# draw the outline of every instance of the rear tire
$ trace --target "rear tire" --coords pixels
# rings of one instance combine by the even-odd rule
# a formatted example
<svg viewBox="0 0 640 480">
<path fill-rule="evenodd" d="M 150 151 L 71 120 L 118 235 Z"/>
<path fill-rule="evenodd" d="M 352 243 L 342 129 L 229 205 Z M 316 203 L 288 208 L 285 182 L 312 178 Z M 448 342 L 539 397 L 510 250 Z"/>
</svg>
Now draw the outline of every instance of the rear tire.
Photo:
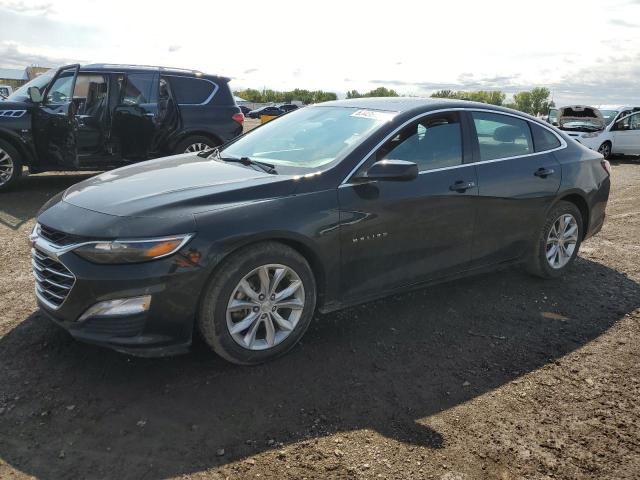
<svg viewBox="0 0 640 480">
<path fill-rule="evenodd" d="M 605 159 L 609 159 L 612 155 L 612 144 L 610 141 L 606 141 L 602 143 L 598 149 L 599 150 L 597 151 L 603 155 Z"/>
<path fill-rule="evenodd" d="M 22 171 L 22 158 L 18 151 L 10 144 L 4 140 L 0 140 L 0 192 L 8 190 L 12 187 L 21 175 Z"/>
<path fill-rule="evenodd" d="M 198 327 L 206 343 L 219 355 L 230 362 L 241 365 L 255 365 L 271 360 L 286 353 L 298 342 L 308 328 L 314 313 L 316 301 L 316 288 L 314 275 L 307 261 L 296 251 L 282 244 L 273 241 L 246 246 L 225 259 L 209 281 L 204 290 L 197 321 Z M 293 293 L 284 295 L 287 288 Z"/>
<path fill-rule="evenodd" d="M 560 201 L 549 213 L 546 220 L 533 244 L 533 250 L 527 263 L 527 269 L 531 274 L 543 278 L 555 278 L 561 276 L 564 272 L 576 259 L 584 233 L 582 214 L 575 204 L 565 201 Z"/>
<path fill-rule="evenodd" d="M 177 144 L 174 150 L 174 154 L 191 153 L 195 153 L 219 146 L 219 142 L 216 141 L 208 137 L 200 135 L 194 135 L 186 138 Z"/>
</svg>

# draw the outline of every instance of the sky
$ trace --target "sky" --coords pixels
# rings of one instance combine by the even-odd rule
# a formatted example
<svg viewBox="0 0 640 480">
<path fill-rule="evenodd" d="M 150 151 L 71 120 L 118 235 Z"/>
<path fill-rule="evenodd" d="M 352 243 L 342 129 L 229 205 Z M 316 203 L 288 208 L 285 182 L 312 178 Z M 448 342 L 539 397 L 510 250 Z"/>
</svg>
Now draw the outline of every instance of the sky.
<svg viewBox="0 0 640 480">
<path fill-rule="evenodd" d="M 390 2 L 329 0 L 315 2 L 274 0 L 212 1 L 181 0 L 177 2 L 133 0 L 85 1 L 0 0 L 0 67 L 21 68 L 28 65 L 53 66 L 66 63 L 128 63 L 189 68 L 232 77 L 231 88 L 318 89 L 337 92 L 340 97 L 353 88 L 362 92 L 382 86 L 395 89 L 400 94 L 427 96 L 437 89 L 473 90 L 478 89 L 502 90 L 508 95 L 537 86 L 548 86 L 556 104 L 640 104 L 640 0 L 615 0 L 457 1 L 395 0 Z"/>
</svg>

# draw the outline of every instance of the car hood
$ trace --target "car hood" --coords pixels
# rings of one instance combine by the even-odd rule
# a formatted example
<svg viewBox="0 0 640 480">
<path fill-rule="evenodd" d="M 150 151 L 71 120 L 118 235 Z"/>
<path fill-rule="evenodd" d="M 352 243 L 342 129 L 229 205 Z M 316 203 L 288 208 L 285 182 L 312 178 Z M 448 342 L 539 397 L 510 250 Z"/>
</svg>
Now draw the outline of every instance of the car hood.
<svg viewBox="0 0 640 480">
<path fill-rule="evenodd" d="M 25 102 L 19 102 L 7 100 L 3 100 L 0 104 L 0 110 L 26 110 L 28 106 L 29 105 Z"/>
<path fill-rule="evenodd" d="M 78 207 L 109 215 L 145 217 L 169 217 L 191 215 L 250 201 L 283 196 L 293 192 L 294 184 L 291 176 L 267 174 L 249 167 L 202 158 L 195 154 L 184 154 L 140 163 L 101 174 L 70 187 L 63 196 L 63 201 Z"/>
<path fill-rule="evenodd" d="M 579 105 L 567 106 L 559 108 L 557 122 L 560 128 L 567 126 L 569 123 L 584 124 L 603 129 L 606 123 L 600 111 L 595 107 Z"/>
</svg>

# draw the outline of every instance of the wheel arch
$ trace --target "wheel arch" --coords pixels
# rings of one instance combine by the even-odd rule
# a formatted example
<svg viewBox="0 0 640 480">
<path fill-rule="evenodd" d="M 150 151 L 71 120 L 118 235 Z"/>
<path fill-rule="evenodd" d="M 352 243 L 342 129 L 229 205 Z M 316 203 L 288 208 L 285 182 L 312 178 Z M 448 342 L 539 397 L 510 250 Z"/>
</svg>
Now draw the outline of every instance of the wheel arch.
<svg viewBox="0 0 640 480">
<path fill-rule="evenodd" d="M 566 201 L 574 204 L 579 209 L 582 216 L 583 228 L 583 239 L 587 234 L 589 227 L 590 215 L 590 211 L 588 203 L 582 194 L 575 192 L 568 192 L 559 197 L 556 202 L 552 206 L 552 208 L 556 206 L 558 202 L 562 201 Z"/>
<path fill-rule="evenodd" d="M 23 143 L 19 137 L 15 134 L 11 132 L 4 129 L 0 129 L 0 139 L 10 144 L 14 148 L 18 151 L 22 158 L 22 166 L 31 166 L 33 163 L 34 157 L 33 153 L 29 150 L 28 146 Z"/>
<path fill-rule="evenodd" d="M 210 139 L 220 145 L 223 143 L 222 139 L 214 133 L 198 129 L 193 130 L 186 130 L 178 133 L 172 141 L 170 146 L 170 150 L 173 151 L 179 143 L 183 141 L 192 136 L 202 136 Z"/>
<path fill-rule="evenodd" d="M 226 249 L 218 256 L 215 267 L 211 271 L 210 276 L 213 276 L 225 259 L 242 248 L 261 243 L 273 242 L 282 244 L 292 249 L 302 256 L 309 263 L 316 283 L 316 290 L 317 306 L 321 307 L 325 301 L 327 289 L 327 269 L 312 241 L 304 236 L 287 232 L 269 232 L 234 243 L 231 247 Z"/>
</svg>

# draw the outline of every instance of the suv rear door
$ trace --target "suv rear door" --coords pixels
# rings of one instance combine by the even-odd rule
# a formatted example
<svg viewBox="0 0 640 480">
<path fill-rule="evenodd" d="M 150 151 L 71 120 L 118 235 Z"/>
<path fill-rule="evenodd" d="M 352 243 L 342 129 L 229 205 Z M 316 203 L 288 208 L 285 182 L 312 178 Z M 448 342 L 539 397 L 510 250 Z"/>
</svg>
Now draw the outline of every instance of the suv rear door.
<svg viewBox="0 0 640 480">
<path fill-rule="evenodd" d="M 117 82 L 120 86 L 120 93 L 118 101 L 113 113 L 111 138 L 112 148 L 115 154 L 126 160 L 143 160 L 151 157 L 156 137 L 156 119 L 158 108 L 159 75 L 155 73 L 143 72 L 132 72 L 125 74 L 118 74 Z"/>
</svg>

